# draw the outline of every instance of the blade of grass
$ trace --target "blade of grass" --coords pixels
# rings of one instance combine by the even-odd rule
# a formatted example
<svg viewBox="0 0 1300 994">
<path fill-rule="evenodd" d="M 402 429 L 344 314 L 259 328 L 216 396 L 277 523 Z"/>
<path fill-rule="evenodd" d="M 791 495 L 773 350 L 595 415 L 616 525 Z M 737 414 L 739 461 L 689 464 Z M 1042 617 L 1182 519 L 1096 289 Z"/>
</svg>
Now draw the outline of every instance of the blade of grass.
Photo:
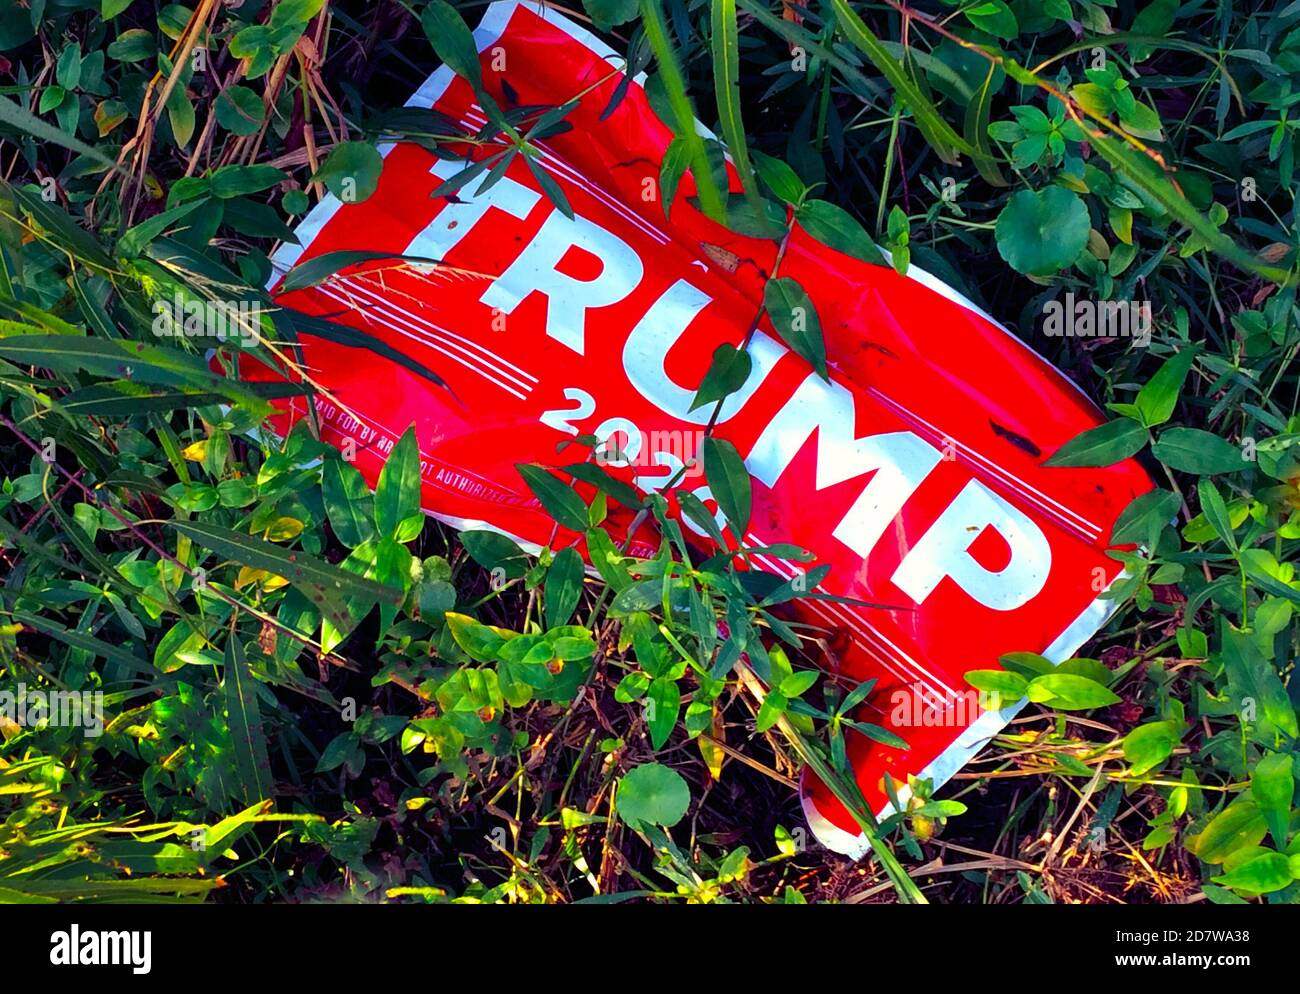
<svg viewBox="0 0 1300 994">
<path fill-rule="evenodd" d="M 754 202 L 757 198 L 757 188 L 749 156 L 740 102 L 739 75 L 739 51 L 736 0 L 713 0 L 711 9 L 712 23 L 712 50 L 716 99 L 721 129 L 747 198 Z"/>
<path fill-rule="evenodd" d="M 725 203 L 709 164 L 705 144 L 696 129 L 696 118 L 676 56 L 669 40 L 659 0 L 640 0 L 641 15 L 645 32 L 656 60 L 675 120 L 671 123 L 675 133 L 686 143 L 691 172 L 695 181 L 701 209 L 706 216 L 720 223 L 725 221 Z"/>
</svg>

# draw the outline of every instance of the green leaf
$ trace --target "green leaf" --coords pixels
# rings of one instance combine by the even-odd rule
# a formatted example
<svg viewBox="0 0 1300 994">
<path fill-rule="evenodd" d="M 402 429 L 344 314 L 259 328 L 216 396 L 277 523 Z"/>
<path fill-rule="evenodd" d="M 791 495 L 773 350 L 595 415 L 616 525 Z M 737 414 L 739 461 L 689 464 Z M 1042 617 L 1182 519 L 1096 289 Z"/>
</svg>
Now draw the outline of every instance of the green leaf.
<svg viewBox="0 0 1300 994">
<path fill-rule="evenodd" d="M 1178 495 L 1168 490 L 1156 489 L 1137 497 L 1117 518 L 1110 539 L 1110 545 L 1139 544 L 1149 540 L 1174 519 L 1180 503 Z"/>
<path fill-rule="evenodd" d="M 1008 40 L 1015 39 L 1019 32 L 1019 26 L 1015 15 L 1003 0 L 985 0 L 985 2 L 966 8 L 963 12 L 970 22 L 978 29 L 1001 39 Z"/>
<path fill-rule="evenodd" d="M 764 305 L 775 329 L 783 340 L 800 356 L 812 365 L 822 379 L 828 380 L 825 344 L 819 319 L 812 301 L 797 281 L 787 276 L 768 280 L 764 293 Z"/>
<path fill-rule="evenodd" d="M 742 387 L 751 373 L 752 360 L 748 352 L 737 348 L 729 343 L 722 343 L 715 349 L 710 366 L 693 400 L 690 411 L 705 405 L 719 402 Z"/>
<path fill-rule="evenodd" d="M 1292 803 L 1295 789 L 1292 754 L 1287 753 L 1271 753 L 1260 759 L 1251 773 L 1251 795 L 1268 824 L 1275 844 L 1279 847 L 1286 847 L 1292 815 Z"/>
<path fill-rule="evenodd" d="M 283 171 L 272 166 L 260 165 L 230 165 L 219 168 L 210 177 L 210 187 L 212 194 L 220 199 L 228 199 L 260 192 L 278 184 L 287 178 Z"/>
<path fill-rule="evenodd" d="M 1028 680 L 1021 674 L 1009 671 L 988 669 L 968 671 L 965 675 L 965 680 L 973 687 L 984 692 L 997 694 L 1006 701 L 1016 701 L 1026 695 Z"/>
<path fill-rule="evenodd" d="M 587 530 L 587 508 L 583 500 L 570 485 L 560 480 L 544 467 L 534 464 L 516 464 L 516 468 L 529 488 L 542 504 L 547 513 L 564 528 L 581 533 Z"/>
<path fill-rule="evenodd" d="M 1166 361 L 1139 392 L 1134 402 L 1146 427 L 1153 427 L 1165 423 L 1172 415 L 1181 391 L 1194 359 L 1194 353 L 1192 347 L 1187 347 Z"/>
<path fill-rule="evenodd" d="M 67 373 L 83 373 L 158 385 L 190 387 L 219 394 L 229 400 L 248 405 L 253 411 L 268 411 L 269 407 L 255 389 L 239 381 L 228 379 L 212 371 L 202 359 L 178 349 L 119 339 L 85 338 L 55 334 L 51 335 L 22 335 L 0 339 L 0 356 L 17 364 L 41 367 Z"/>
<path fill-rule="evenodd" d="M 1092 679 L 1071 673 L 1053 672 L 1036 677 L 1030 681 L 1026 690 L 1026 696 L 1035 703 L 1042 703 L 1056 710 L 1085 710 L 1108 706 L 1119 702 L 1120 698 L 1106 687 Z"/>
<path fill-rule="evenodd" d="M 287 273 L 279 291 L 286 293 L 319 285 L 349 267 L 371 261 L 414 258 L 383 251 L 363 250 L 336 250 L 322 253 L 296 265 Z"/>
<path fill-rule="evenodd" d="M 791 167 L 783 161 L 754 149 L 752 155 L 758 174 L 774 195 L 784 202 L 792 205 L 801 202 L 807 191 L 807 187 Z"/>
<path fill-rule="evenodd" d="M 128 63 L 138 62 L 153 58 L 158 52 L 157 41 L 152 33 L 144 29 L 134 28 L 119 34 L 115 40 L 106 47 L 107 56 L 119 62 Z"/>
<path fill-rule="evenodd" d="M 1186 427 L 1174 427 L 1164 431 L 1152 446 L 1152 454 L 1168 467 L 1177 471 L 1202 475 L 1229 473 L 1251 467 L 1241 450 L 1224 439 L 1207 431 Z"/>
<path fill-rule="evenodd" d="M 249 669 L 238 633 L 232 632 L 227 639 L 224 666 L 225 703 L 238 778 L 244 802 L 251 805 L 274 796 L 269 756 L 254 679 Z"/>
<path fill-rule="evenodd" d="M 1226 873 L 1212 878 L 1213 882 L 1251 896 L 1275 892 L 1288 887 L 1294 880 L 1287 855 L 1275 852 L 1267 852 L 1250 859 Z"/>
<path fill-rule="evenodd" d="M 1222 661 L 1228 677 L 1228 692 L 1235 708 L 1252 712 L 1256 740 L 1272 746 L 1280 733 L 1292 739 L 1300 736 L 1295 709 L 1280 678 L 1273 665 L 1262 653 L 1252 635 L 1232 628 L 1224 618 L 1222 622 Z"/>
<path fill-rule="evenodd" d="M 488 530 L 470 530 L 460 533 L 460 540 L 466 551 L 475 562 L 487 569 L 491 570 L 500 567 L 507 578 L 522 577 L 527 567 L 527 556 L 513 540 L 500 532 Z"/>
<path fill-rule="evenodd" d="M 498 629 L 485 625 L 466 615 L 450 612 L 446 612 L 445 619 L 448 629 L 457 645 L 473 659 L 480 662 L 490 662 L 496 660 L 499 654 L 508 641 Z"/>
<path fill-rule="evenodd" d="M 1131 765 L 1131 775 L 1140 776 L 1155 768 L 1167 760 L 1180 740 L 1183 727 L 1179 721 L 1154 721 L 1135 727 L 1124 739 L 1122 745 L 1124 756 Z"/>
<path fill-rule="evenodd" d="M 206 204 L 207 198 L 203 198 L 161 212 L 131 228 L 124 233 L 117 243 L 118 254 L 128 259 L 137 257 L 154 239 L 160 236 L 179 221 Z"/>
<path fill-rule="evenodd" d="M 546 625 L 548 629 L 568 623 L 578 605 L 582 591 L 584 576 L 584 566 L 581 556 L 575 548 L 569 546 L 557 553 L 547 572 L 545 586 Z"/>
<path fill-rule="evenodd" d="M 482 77 L 478 51 L 472 33 L 456 8 L 443 0 L 429 0 L 421 15 L 421 25 L 438 58 L 449 66 L 455 73 L 468 81 L 476 92 L 482 89 Z"/>
<path fill-rule="evenodd" d="M 1265 818 L 1253 800 L 1239 797 L 1215 816 L 1198 835 L 1188 841 L 1188 848 L 1198 857 L 1208 863 L 1221 863 L 1239 849 L 1258 845 L 1267 833 L 1268 827 Z"/>
<path fill-rule="evenodd" d="M 760 733 L 767 731 L 777 723 L 782 715 L 786 712 L 789 702 L 786 696 L 780 690 L 771 690 L 764 698 L 755 719 L 755 730 Z"/>
<path fill-rule="evenodd" d="M 731 442 L 709 435 L 702 442 L 703 465 L 711 493 L 721 509 L 737 538 L 743 544 L 751 514 L 752 494 L 752 481 L 735 447 Z"/>
<path fill-rule="evenodd" d="M 352 465 L 340 459 L 332 458 L 324 460 L 322 470 L 322 497 L 330 524 L 338 540 L 349 548 L 354 549 L 377 536 L 373 522 L 374 512 L 374 499 L 361 473 Z"/>
<path fill-rule="evenodd" d="M 66 413 L 85 416 L 110 417 L 126 417 L 150 411 L 172 412 L 220 404 L 226 399 L 222 394 L 179 387 L 164 387 L 138 383 L 128 380 L 113 380 L 69 392 L 59 399 L 58 408 Z M 242 386 L 265 399 L 304 395 L 310 389 L 304 385 L 285 382 L 246 382 Z"/>
<path fill-rule="evenodd" d="M 650 734 L 652 748 L 658 750 L 664 746 L 676 724 L 681 702 L 680 691 L 675 681 L 666 677 L 658 677 L 651 682 L 647 692 L 647 728 Z"/>
<path fill-rule="evenodd" d="M 91 655 L 101 657 L 142 675 L 148 675 L 152 669 L 146 660 L 134 655 L 124 647 L 110 644 L 89 634 L 69 628 L 58 622 L 42 616 L 19 610 L 1 612 L 14 621 Z"/>
<path fill-rule="evenodd" d="M 29 42 L 35 36 L 36 30 L 33 24 L 32 11 L 15 3 L 0 9 L 0 52 L 14 49 Z"/>
<path fill-rule="evenodd" d="M 1209 478 L 1202 478 L 1198 483 L 1198 495 L 1202 511 L 1207 521 L 1221 540 L 1235 553 L 1239 550 L 1228 510 L 1221 494 Z"/>
<path fill-rule="evenodd" d="M 563 471 L 573 476 L 580 481 L 591 485 L 618 501 L 629 509 L 638 510 L 644 506 L 644 501 L 632 486 L 615 477 L 601 465 L 589 462 L 564 465 Z"/>
<path fill-rule="evenodd" d="M 375 523 L 381 536 L 396 537 L 400 526 L 408 519 L 420 514 L 421 482 L 420 452 L 413 424 L 404 433 L 389 455 L 378 479 L 375 492 Z"/>
<path fill-rule="evenodd" d="M 638 0 L 583 0 L 583 6 L 599 28 L 606 31 L 632 20 L 637 16 Z"/>
<path fill-rule="evenodd" d="M 350 141 L 337 144 L 311 180 L 325 185 L 334 196 L 345 203 L 359 203 L 369 198 L 377 187 L 383 167 L 383 158 L 375 147 L 365 142 Z"/>
<path fill-rule="evenodd" d="M 1059 448 L 1043 465 L 1050 467 L 1097 467 L 1113 465 L 1135 454 L 1143 448 L 1148 438 L 1146 429 L 1136 421 L 1126 418 L 1121 418 L 1084 432 Z"/>
<path fill-rule="evenodd" d="M 807 233 L 823 244 L 837 251 L 874 265 L 887 266 L 887 261 L 878 247 L 858 221 L 843 209 L 827 201 L 817 200 L 807 200 L 796 211 L 796 220 Z"/>
<path fill-rule="evenodd" d="M 220 93 L 215 103 L 215 115 L 218 124 L 232 134 L 238 136 L 246 136 L 254 134 L 260 130 L 265 120 L 265 109 L 261 97 L 248 87 L 233 85 L 228 87 Z"/>
<path fill-rule="evenodd" d="M 658 763 L 642 764 L 632 770 L 619 781 L 616 799 L 618 813 L 621 819 L 635 830 L 646 824 L 673 827 L 683 818 L 690 804 L 690 792 L 687 783 L 675 770 Z"/>
<path fill-rule="evenodd" d="M 607 532 L 599 527 L 587 530 L 587 548 L 591 563 L 606 583 L 616 592 L 620 592 L 632 584 L 633 579 L 623 561 L 625 557 L 614 545 Z"/>
<path fill-rule="evenodd" d="M 1016 271 L 1033 276 L 1049 276 L 1072 265 L 1086 246 L 1090 225 L 1087 209 L 1079 196 L 1061 187 L 1051 186 L 1039 191 L 1021 190 L 1011 197 L 1001 211 L 995 226 L 995 236 L 999 253 Z"/>
</svg>

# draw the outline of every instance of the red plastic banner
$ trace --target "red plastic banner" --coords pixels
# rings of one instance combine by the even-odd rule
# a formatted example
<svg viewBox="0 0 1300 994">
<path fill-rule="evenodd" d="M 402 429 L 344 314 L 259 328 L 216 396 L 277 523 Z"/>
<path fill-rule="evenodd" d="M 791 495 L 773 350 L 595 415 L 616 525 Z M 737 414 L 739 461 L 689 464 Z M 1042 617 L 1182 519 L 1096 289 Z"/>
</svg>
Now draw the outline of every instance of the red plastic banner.
<svg viewBox="0 0 1300 994">
<path fill-rule="evenodd" d="M 778 254 L 776 242 L 739 236 L 708 220 L 688 202 L 695 190 L 688 174 L 676 192 L 669 221 L 657 195 L 661 163 L 673 134 L 653 113 L 638 80 L 606 117 L 623 61 L 592 34 L 550 10 L 500 1 L 490 6 L 475 34 L 486 88 L 502 106 L 576 103 L 569 130 L 541 142 L 536 164 L 563 190 L 576 218 L 560 213 L 520 157 L 480 196 L 476 179 L 450 199 L 429 194 L 463 167 L 407 142 L 384 146 L 385 165 L 375 194 L 354 204 L 326 197 L 275 256 L 275 289 L 291 266 L 333 250 L 366 250 L 438 259 L 467 274 L 452 276 L 387 260 L 350 266 L 322 284 L 279 297 L 297 310 L 363 329 L 439 373 L 456 396 L 373 352 L 306 337 L 306 363 L 332 396 L 315 400 L 328 441 L 355 446 L 357 465 L 373 484 L 387 452 L 413 422 L 421 446 L 425 509 L 457 527 L 494 528 L 533 548 L 581 541 L 553 524 L 520 477 L 515 464 L 580 462 L 580 448 L 557 457 L 557 443 L 582 434 L 615 440 L 615 472 L 645 493 L 662 488 L 693 452 L 714 406 L 688 410 L 718 344 L 745 342 Z M 749 544 L 794 543 L 831 567 L 821 591 L 894 607 L 871 609 L 825 600 L 795 602 L 800 619 L 823 628 L 830 650 L 825 664 L 856 680 L 879 678 L 862 718 L 894 729 L 910 746 L 900 751 L 853 734 L 848 752 L 865 795 L 878 811 L 888 808 L 883 776 L 905 786 L 909 773 L 941 784 L 998 731 L 1014 711 L 962 708 L 972 692 L 963 675 L 1013 651 L 1036 651 L 1056 663 L 1070 657 L 1106 620 L 1110 605 L 1098 596 L 1121 572 L 1105 552 L 1116 515 L 1152 484 L 1134 461 L 1102 469 L 1043 468 L 1043 461 L 1065 442 L 1104 420 L 1086 397 L 1039 356 L 964 298 L 914 265 L 905 277 L 830 250 L 795 227 L 778 269 L 809 292 L 825 335 L 830 382 L 786 346 L 765 317 L 749 345 L 754 367 L 743 387 L 723 404 L 715 430 L 743 455 L 754 485 Z M 470 86 L 443 66 L 409 100 L 477 130 L 486 120 Z M 807 783 L 804 806 L 815 834 L 840 852 L 862 851 L 854 821 L 819 784 Z M 789 578 L 810 564 L 757 554 L 756 565 Z M 696 473 L 678 484 L 709 500 L 704 479 Z M 611 502 L 613 523 L 625 529 L 631 516 Z"/>
</svg>

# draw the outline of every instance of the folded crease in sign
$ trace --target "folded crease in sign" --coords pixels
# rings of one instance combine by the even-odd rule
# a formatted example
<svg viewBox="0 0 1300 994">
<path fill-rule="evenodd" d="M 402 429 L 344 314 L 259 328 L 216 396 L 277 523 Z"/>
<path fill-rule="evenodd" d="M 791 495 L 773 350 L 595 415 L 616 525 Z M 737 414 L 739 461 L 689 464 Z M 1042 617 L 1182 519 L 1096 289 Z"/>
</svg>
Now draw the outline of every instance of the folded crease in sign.
<svg viewBox="0 0 1300 994">
<path fill-rule="evenodd" d="M 413 422 L 421 445 L 424 509 L 459 528 L 492 528 L 533 549 L 550 543 L 554 524 L 523 484 L 516 463 L 557 464 L 557 443 L 580 436 L 615 437 L 628 464 L 611 470 L 646 493 L 664 486 L 697 447 L 712 408 L 689 409 L 716 346 L 744 343 L 777 259 L 776 243 L 731 233 L 695 210 L 691 176 L 683 177 L 668 220 L 658 197 L 660 164 L 673 134 L 653 113 L 637 79 L 607 116 L 624 64 L 603 42 L 554 11 L 508 0 L 491 4 L 475 34 L 486 88 L 500 104 L 556 106 L 580 95 L 566 131 L 542 141 L 534 164 L 564 191 L 575 217 L 559 212 L 520 157 L 480 196 L 476 179 L 450 199 L 429 195 L 462 167 L 413 143 L 388 143 L 379 187 L 364 203 L 322 200 L 274 257 L 273 292 L 293 265 L 330 251 L 365 250 L 435 259 L 480 276 L 448 276 L 389 260 L 351 265 L 318 286 L 278 294 L 284 305 L 365 331 L 438 372 L 453 393 L 370 351 L 304 336 L 306 361 L 330 395 L 314 400 L 327 439 L 355 444 L 358 466 L 372 483 L 396 439 Z M 1043 468 L 1043 459 L 1102 417 L 1077 388 L 970 302 L 916 266 L 906 276 L 833 252 L 795 227 L 779 267 L 811 295 L 825 335 L 831 382 L 821 380 L 764 319 L 750 341 L 751 377 L 723 406 L 715 431 L 738 447 L 753 478 L 752 544 L 795 543 L 831 567 L 822 591 L 891 607 L 877 610 L 826 600 L 795 602 L 792 611 L 824 631 L 834 665 L 851 681 L 878 678 L 862 718 L 894 729 L 910 747 L 896 750 L 854 735 L 848 753 L 867 800 L 881 813 L 889 807 L 884 777 L 904 786 L 910 773 L 942 784 L 988 741 L 1016 709 L 962 715 L 952 704 L 970 690 L 963 675 L 1013 651 L 1038 651 L 1056 663 L 1071 656 L 1107 620 L 1109 603 L 1100 597 L 1122 567 L 1104 553 L 1116 516 L 1152 483 L 1133 461 L 1098 470 Z M 477 130 L 486 120 L 469 85 L 442 66 L 409 100 Z M 862 852 L 855 822 L 819 782 L 804 781 L 804 810 L 817 837 L 840 852 Z M 771 554 L 755 557 L 760 567 L 785 578 L 806 567 Z M 615 506 L 609 524 L 623 537 L 633 515 Z M 280 425 L 305 414 L 300 398 L 283 403 Z M 632 551 L 649 552 L 656 539 L 649 530 L 633 537 Z M 696 474 L 679 485 L 708 500 L 706 482 Z M 582 541 L 561 529 L 557 544 Z M 932 720 L 913 721 L 918 702 Z"/>
</svg>

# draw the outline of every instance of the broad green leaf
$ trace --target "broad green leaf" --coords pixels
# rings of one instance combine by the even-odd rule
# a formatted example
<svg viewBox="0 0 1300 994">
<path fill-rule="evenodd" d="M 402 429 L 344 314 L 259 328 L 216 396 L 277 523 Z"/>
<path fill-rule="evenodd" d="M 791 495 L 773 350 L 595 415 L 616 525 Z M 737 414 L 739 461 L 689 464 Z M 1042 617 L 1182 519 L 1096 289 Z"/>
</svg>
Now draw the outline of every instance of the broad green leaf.
<svg viewBox="0 0 1300 994">
<path fill-rule="evenodd" d="M 421 15 L 421 25 L 438 58 L 469 83 L 477 91 L 482 89 L 482 77 L 478 51 L 472 33 L 457 9 L 445 0 L 429 0 Z"/>
<path fill-rule="evenodd" d="M 1164 363 L 1139 392 L 1134 402 L 1146 427 L 1154 427 L 1164 423 L 1172 416 L 1179 396 L 1194 359 L 1194 350 L 1190 346 L 1184 348 Z"/>
<path fill-rule="evenodd" d="M 495 660 L 508 640 L 500 629 L 483 624 L 465 615 L 451 612 L 447 612 L 445 616 L 446 623 L 457 645 L 473 659 L 482 662 L 489 662 Z"/>
<path fill-rule="evenodd" d="M 887 266 L 887 261 L 878 247 L 858 221 L 846 211 L 834 204 L 821 200 L 809 200 L 801 204 L 796 213 L 796 220 L 807 233 L 823 244 L 837 251 L 874 265 Z"/>
<path fill-rule="evenodd" d="M 1276 852 L 1269 852 L 1257 856 L 1245 862 L 1226 873 L 1212 878 L 1213 882 L 1251 896 L 1272 893 L 1288 887 L 1294 879 L 1287 856 Z"/>
<path fill-rule="evenodd" d="M 268 165 L 230 165 L 222 167 L 213 172 L 210 178 L 210 187 L 212 194 L 220 199 L 228 199 L 257 193 L 275 186 L 287 178 L 285 173 L 279 169 Z"/>
<path fill-rule="evenodd" d="M 1055 710 L 1085 710 L 1113 705 L 1121 699 L 1106 687 L 1089 678 L 1070 673 L 1052 672 L 1033 678 L 1026 689 L 1026 696 L 1035 703 L 1042 703 Z"/>
<path fill-rule="evenodd" d="M 821 378 L 828 381 L 825 344 L 819 319 L 812 301 L 797 281 L 787 276 L 768 280 L 764 294 L 764 306 L 775 329 L 783 340 L 800 356 L 810 363 Z"/>
<path fill-rule="evenodd" d="M 375 147 L 365 142 L 349 141 L 335 145 L 326 160 L 312 178 L 313 182 L 323 183 L 336 198 L 345 203 L 359 203 L 369 198 L 377 187 L 383 167 L 383 158 Z"/>
<path fill-rule="evenodd" d="M 1007 701 L 1015 701 L 1025 696 L 1029 681 L 1021 674 L 1004 670 L 989 670 L 973 670 L 965 673 L 965 681 L 978 690 L 997 694 Z"/>
<path fill-rule="evenodd" d="M 557 553 L 547 572 L 545 584 L 545 604 L 547 629 L 568 623 L 578 605 L 582 591 L 584 576 L 584 564 L 576 548 L 568 547 Z"/>
<path fill-rule="evenodd" d="M 322 497 L 330 524 L 340 542 L 352 550 L 377 536 L 374 524 L 374 499 L 360 472 L 352 465 L 340 459 L 325 459 L 322 468 Z"/>
<path fill-rule="evenodd" d="M 592 485 L 628 508 L 634 510 L 642 509 L 645 502 L 631 485 L 615 477 L 601 465 L 591 462 L 567 464 L 561 470 L 585 483 Z"/>
<path fill-rule="evenodd" d="M 1168 490 L 1156 489 L 1137 497 L 1116 519 L 1110 540 L 1110 545 L 1140 544 L 1149 540 L 1173 520 L 1179 507 L 1179 496 Z"/>
<path fill-rule="evenodd" d="M 617 812 L 622 820 L 635 830 L 646 824 L 671 827 L 677 824 L 685 814 L 690 804 L 690 793 L 687 782 L 674 770 L 657 762 L 635 767 L 619 781 L 616 797 Z"/>
<path fill-rule="evenodd" d="M 1182 724 L 1174 721 L 1154 721 L 1139 726 L 1126 735 L 1122 744 L 1124 756 L 1131 765 L 1131 775 L 1140 776 L 1155 768 L 1168 759 L 1181 738 Z"/>
<path fill-rule="evenodd" d="M 716 403 L 740 389 L 749 377 L 752 367 L 752 360 L 748 352 L 729 343 L 722 343 L 715 349 L 710 366 L 691 404 L 691 411 L 708 404 Z"/>
<path fill-rule="evenodd" d="M 1251 774 L 1251 795 L 1268 824 L 1275 844 L 1279 847 L 1287 846 L 1289 828 L 1292 818 L 1292 804 L 1295 788 L 1293 769 L 1293 756 L 1289 753 L 1270 753 L 1259 760 Z"/>
<path fill-rule="evenodd" d="M 401 524 L 420 513 L 421 486 L 421 460 L 414 425 L 405 431 L 389 454 L 376 484 L 374 503 L 375 523 L 381 536 L 396 537 Z"/>
<path fill-rule="evenodd" d="M 675 681 L 665 677 L 658 677 L 652 681 L 647 691 L 647 728 L 650 734 L 651 746 L 656 750 L 661 749 L 667 741 L 676 724 L 681 702 L 680 691 Z"/>
<path fill-rule="evenodd" d="M 996 242 L 1000 256 L 1017 271 L 1032 276 L 1050 276 L 1072 265 L 1087 245 L 1090 223 L 1087 209 L 1078 195 L 1061 187 L 1051 186 L 1039 191 L 1022 190 L 1013 195 L 1000 212 L 995 228 Z"/>
<path fill-rule="evenodd" d="M 215 103 L 215 112 L 217 123 L 233 135 L 246 136 L 254 134 L 261 129 L 266 116 L 262 98 L 248 87 L 233 85 L 221 91 Z"/>
<path fill-rule="evenodd" d="M 587 529 L 587 508 L 583 500 L 570 485 L 560 480 L 544 467 L 533 464 L 516 464 L 516 468 L 529 488 L 542 504 L 547 513 L 564 528 L 581 533 Z"/>
<path fill-rule="evenodd" d="M 784 161 L 754 150 L 752 156 L 759 176 L 777 198 L 791 205 L 798 204 L 806 194 L 807 188 L 792 168 Z"/>
<path fill-rule="evenodd" d="M 1249 468 L 1251 464 L 1245 459 L 1242 450 L 1215 434 L 1199 429 L 1187 427 L 1174 427 L 1165 430 L 1152 446 L 1152 454 L 1168 467 L 1177 471 L 1201 475 L 1222 474 Z"/>
<path fill-rule="evenodd" d="M 1148 438 L 1146 429 L 1136 421 L 1126 418 L 1120 418 L 1084 432 L 1059 448 L 1043 465 L 1049 467 L 1099 467 L 1113 465 L 1135 454 L 1143 448 Z"/>
<path fill-rule="evenodd" d="M 750 519 L 752 499 L 752 481 L 734 445 L 728 441 L 709 435 L 702 442 L 703 465 L 710 490 L 739 541 L 743 543 Z"/>
<path fill-rule="evenodd" d="M 527 556 L 513 540 L 500 532 L 488 530 L 469 530 L 460 533 L 460 540 L 466 551 L 476 563 L 488 570 L 500 569 L 506 578 L 522 577 L 527 567 Z"/>
<path fill-rule="evenodd" d="M 1222 660 L 1228 679 L 1228 693 L 1235 707 L 1252 727 L 1257 741 L 1273 746 L 1280 734 L 1293 739 L 1300 735 L 1295 708 L 1274 666 L 1262 653 L 1252 635 L 1233 629 L 1224 617 L 1221 621 Z"/>
<path fill-rule="evenodd" d="M 638 6 L 638 0 L 583 0 L 583 6 L 599 28 L 606 30 L 628 22 L 637 16 Z"/>
</svg>

